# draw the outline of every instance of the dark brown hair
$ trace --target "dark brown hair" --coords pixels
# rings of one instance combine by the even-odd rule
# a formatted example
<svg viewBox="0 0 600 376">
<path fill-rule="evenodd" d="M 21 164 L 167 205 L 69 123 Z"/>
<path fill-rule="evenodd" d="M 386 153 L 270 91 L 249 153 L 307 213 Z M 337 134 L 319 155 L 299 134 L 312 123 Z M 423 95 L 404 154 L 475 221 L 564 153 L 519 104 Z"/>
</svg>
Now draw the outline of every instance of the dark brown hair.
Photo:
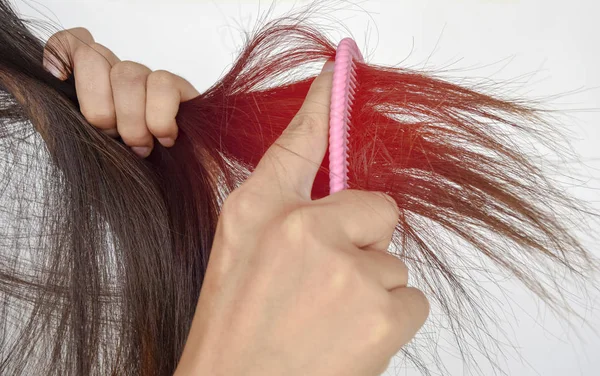
<svg viewBox="0 0 600 376">
<path fill-rule="evenodd" d="M 177 120 L 180 130 L 176 145 L 169 149 L 157 145 L 145 161 L 86 122 L 78 107 L 72 76 L 63 83 L 42 68 L 43 43 L 4 0 L 0 0 L 0 154 L 1 183 L 0 298 L 0 375 L 170 375 L 174 371 L 185 342 L 199 294 L 222 199 L 244 179 L 298 110 L 315 75 L 297 78 L 291 71 L 311 72 L 311 64 L 335 57 L 335 48 L 327 38 L 297 16 L 280 18 L 257 29 L 249 38 L 230 71 L 204 94 L 181 105 Z M 433 304 L 432 322 L 450 327 L 466 363 L 470 361 L 469 343 L 475 343 L 493 362 L 496 343 L 485 336 L 491 302 L 484 289 L 469 278 L 470 270 L 484 266 L 514 276 L 560 313 L 571 309 L 555 273 L 566 273 L 577 279 L 586 279 L 597 266 L 572 232 L 575 223 L 587 215 L 586 209 L 545 178 L 542 170 L 518 143 L 525 137 L 533 137 L 554 149 L 561 145 L 555 129 L 544 121 L 544 113 L 525 103 L 488 95 L 415 71 L 360 63 L 350 146 L 351 188 L 384 191 L 396 198 L 402 213 L 392 248 L 416 276 L 415 284 L 426 292 Z M 406 346 L 404 354 L 426 373 L 432 369 L 423 359 L 435 351 L 433 347 Z M 313 188 L 314 199 L 327 193 L 327 160 Z"/>
</svg>

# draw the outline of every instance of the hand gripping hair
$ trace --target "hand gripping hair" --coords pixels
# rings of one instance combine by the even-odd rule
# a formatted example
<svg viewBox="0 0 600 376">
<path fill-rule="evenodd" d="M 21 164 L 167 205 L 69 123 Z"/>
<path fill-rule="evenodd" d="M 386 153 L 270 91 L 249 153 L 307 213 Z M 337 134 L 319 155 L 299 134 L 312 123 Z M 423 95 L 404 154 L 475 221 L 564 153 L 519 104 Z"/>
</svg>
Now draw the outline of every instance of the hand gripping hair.
<svg viewBox="0 0 600 376">
<path fill-rule="evenodd" d="M 298 111 L 315 75 L 315 65 L 336 57 L 336 46 L 315 28 L 294 17 L 283 17 L 267 23 L 250 35 L 230 70 L 215 84 L 195 99 L 182 103 L 177 118 L 179 133 L 176 145 L 168 149 L 157 144 L 149 158 L 140 160 L 125 145 L 90 126 L 79 111 L 72 78 L 61 82 L 42 68 L 43 44 L 5 0 L 0 0 L 0 224 L 0 375 L 170 375 L 174 371 L 184 345 L 199 294 L 223 197 L 240 184 Z M 479 268 L 515 278 L 558 312 L 568 313 L 570 306 L 557 275 L 566 274 L 581 281 L 595 270 L 595 262 L 573 233 L 573 222 L 585 216 L 587 209 L 544 176 L 539 160 L 526 153 L 520 141 L 529 136 L 552 148 L 560 144 L 555 127 L 545 121 L 546 113 L 520 101 L 509 100 L 461 86 L 418 71 L 377 65 L 355 59 L 355 80 L 348 145 L 347 180 L 348 188 L 387 192 L 400 206 L 401 215 L 391 249 L 413 270 L 414 282 L 432 301 L 431 324 L 449 328 L 466 363 L 472 361 L 470 347 L 476 346 L 494 362 L 496 341 L 488 332 L 495 303 L 472 277 Z M 423 335 L 404 349 L 405 355 L 426 373 L 431 372 L 431 359 L 436 359 L 433 339 Z M 311 191 L 314 199 L 329 195 L 329 159 L 327 155 Z"/>
</svg>

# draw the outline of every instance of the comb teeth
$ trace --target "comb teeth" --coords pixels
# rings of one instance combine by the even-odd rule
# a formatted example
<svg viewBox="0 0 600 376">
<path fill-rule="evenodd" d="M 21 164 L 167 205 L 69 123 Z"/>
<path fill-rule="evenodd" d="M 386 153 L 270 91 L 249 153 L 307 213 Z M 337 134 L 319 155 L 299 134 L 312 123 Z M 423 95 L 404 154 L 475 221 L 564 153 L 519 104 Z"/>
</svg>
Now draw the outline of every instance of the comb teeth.
<svg viewBox="0 0 600 376">
<path fill-rule="evenodd" d="M 352 113 L 352 105 L 354 101 L 357 87 L 356 68 L 356 62 L 364 62 L 363 58 L 355 42 L 350 38 L 344 38 L 337 47 L 334 66 L 332 91 L 331 96 L 329 134 L 330 188 L 330 194 L 348 188 L 348 171 L 349 137 L 350 121 Z"/>
</svg>

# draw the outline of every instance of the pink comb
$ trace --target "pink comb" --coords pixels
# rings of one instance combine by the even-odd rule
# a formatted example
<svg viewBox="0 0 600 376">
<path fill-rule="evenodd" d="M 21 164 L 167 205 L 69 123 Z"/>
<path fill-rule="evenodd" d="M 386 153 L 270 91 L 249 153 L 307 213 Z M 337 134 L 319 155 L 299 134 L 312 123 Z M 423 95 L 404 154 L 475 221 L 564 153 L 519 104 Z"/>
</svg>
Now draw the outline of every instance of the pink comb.
<svg viewBox="0 0 600 376">
<path fill-rule="evenodd" d="M 344 189 L 348 188 L 348 132 L 350 125 L 351 108 L 357 83 L 356 74 L 356 61 L 363 62 L 364 60 L 354 40 L 350 38 L 344 38 L 338 45 L 335 57 L 333 76 L 333 83 L 331 97 L 329 127 L 329 142 L 330 194 L 340 191 Z"/>
</svg>

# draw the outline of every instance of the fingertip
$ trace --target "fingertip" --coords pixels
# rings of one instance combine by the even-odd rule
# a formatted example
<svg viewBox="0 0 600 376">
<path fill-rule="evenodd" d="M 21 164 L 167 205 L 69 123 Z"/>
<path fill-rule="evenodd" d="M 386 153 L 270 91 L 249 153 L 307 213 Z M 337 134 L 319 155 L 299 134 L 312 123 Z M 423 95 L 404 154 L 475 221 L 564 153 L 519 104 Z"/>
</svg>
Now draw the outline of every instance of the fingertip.
<svg viewBox="0 0 600 376">
<path fill-rule="evenodd" d="M 176 108 L 168 111 L 164 109 L 156 109 L 151 112 L 155 115 L 147 115 L 147 126 L 151 134 L 157 139 L 159 143 L 165 147 L 171 147 L 174 145 L 178 135 L 178 126 L 174 118 L 169 121 L 160 120 L 160 116 L 170 115 L 178 110 Z M 149 111 L 149 107 L 147 107 L 147 114 Z"/>
<path fill-rule="evenodd" d="M 330 59 L 326 61 L 322 68 L 321 73 L 326 73 L 335 71 L 334 70 L 335 64 L 333 59 Z"/>
<path fill-rule="evenodd" d="M 134 146 L 130 148 L 132 149 L 132 151 L 137 155 L 142 158 L 145 158 L 150 155 L 152 148 L 147 146 Z"/>
<path fill-rule="evenodd" d="M 417 333 L 425 323 L 430 313 L 430 302 L 422 291 L 413 287 L 400 287 L 390 291 L 394 298 L 396 311 L 398 316 L 399 322 L 402 327 L 400 341 L 404 344 L 409 342 Z"/>
<path fill-rule="evenodd" d="M 322 115 L 326 117 L 328 122 L 331 91 L 333 82 L 334 60 L 328 60 L 324 64 L 320 73 L 313 81 L 306 96 L 305 100 L 299 112 L 314 112 Z"/>
<path fill-rule="evenodd" d="M 315 119 L 319 125 L 318 129 L 327 131 L 329 122 L 330 101 L 333 77 L 333 60 L 328 60 L 324 65 L 320 73 L 313 81 L 308 91 L 304 101 L 300 109 L 297 114 L 297 118 L 306 118 Z M 298 124 L 298 121 L 292 121 L 291 125 Z"/>
<path fill-rule="evenodd" d="M 157 138 L 161 145 L 162 145 L 166 147 L 171 147 L 174 145 L 175 141 L 175 139 L 171 137 L 161 137 Z"/>
<path fill-rule="evenodd" d="M 412 287 L 403 287 L 406 291 L 406 303 L 408 304 L 408 308 L 411 312 L 411 316 L 415 319 L 415 324 L 417 324 L 417 330 L 421 328 L 424 324 L 429 316 L 430 310 L 430 303 L 428 299 L 424 293 L 420 290 L 416 288 Z"/>
<path fill-rule="evenodd" d="M 421 312 L 423 313 L 423 317 L 424 317 L 423 321 L 424 323 L 429 315 L 431 309 L 429 300 L 423 291 L 413 287 L 407 287 L 412 290 L 413 290 L 416 298 L 420 300 L 422 308 Z"/>
</svg>

